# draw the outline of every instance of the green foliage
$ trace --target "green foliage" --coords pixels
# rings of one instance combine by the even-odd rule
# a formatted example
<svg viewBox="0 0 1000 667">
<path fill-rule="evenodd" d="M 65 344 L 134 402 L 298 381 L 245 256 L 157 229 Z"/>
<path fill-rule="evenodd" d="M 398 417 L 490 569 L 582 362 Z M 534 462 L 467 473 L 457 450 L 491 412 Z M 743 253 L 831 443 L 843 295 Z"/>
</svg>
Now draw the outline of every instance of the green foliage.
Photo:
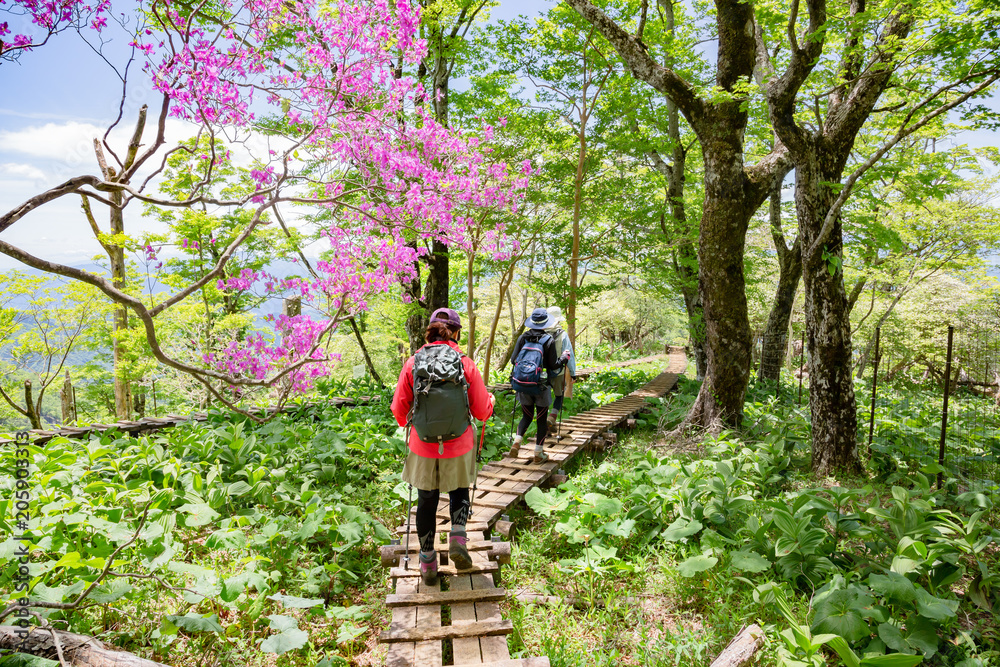
<svg viewBox="0 0 1000 667">
<path fill-rule="evenodd" d="M 931 489 L 931 476 L 912 467 L 892 474 L 895 486 L 803 488 L 797 477 L 797 453 L 807 451 L 808 424 L 800 410 L 777 400 L 753 391 L 744 416 L 751 429 L 743 435 L 725 432 L 703 444 L 699 458 L 660 457 L 651 451 L 631 454 L 619 467 L 605 463 L 595 472 L 602 481 L 600 497 L 569 482 L 550 492 L 533 491 L 526 500 L 534 511 L 551 519 L 555 551 L 567 551 L 581 567 L 572 573 L 591 573 L 591 589 L 608 591 L 607 577 L 635 569 L 635 554 L 655 548 L 675 555 L 677 576 L 694 587 L 715 589 L 736 581 L 752 587 L 761 604 L 779 607 L 790 626 L 780 630 L 779 665 L 827 665 L 827 649 L 832 649 L 846 665 L 956 664 L 991 647 L 990 632 L 969 634 L 958 618 L 997 609 L 998 562 L 992 554 L 1000 540 L 988 498 Z M 807 624 L 783 601 L 788 596 L 808 602 L 809 618 Z M 659 421 L 669 423 L 684 411 L 668 404 L 655 406 Z M 630 520 L 628 532 L 618 536 L 610 528 Z M 928 450 L 936 433 L 919 432 Z M 673 401 L 683 406 L 688 402 L 680 395 Z M 697 389 L 682 382 L 681 392 Z M 910 447 L 922 446 L 911 434 Z"/>
</svg>

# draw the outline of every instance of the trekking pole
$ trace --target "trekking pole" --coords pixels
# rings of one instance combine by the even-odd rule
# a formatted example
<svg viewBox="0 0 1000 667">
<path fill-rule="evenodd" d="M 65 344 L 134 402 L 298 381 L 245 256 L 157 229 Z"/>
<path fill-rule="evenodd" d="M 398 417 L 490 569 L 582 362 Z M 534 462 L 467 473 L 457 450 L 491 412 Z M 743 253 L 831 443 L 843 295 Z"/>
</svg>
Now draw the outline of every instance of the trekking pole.
<svg viewBox="0 0 1000 667">
<path fill-rule="evenodd" d="M 412 508 L 412 495 L 413 485 L 408 483 L 409 488 L 408 497 L 408 502 L 405 545 L 403 559 L 404 570 L 408 570 L 408 566 L 410 558 L 410 554 L 409 550 L 411 526 Z M 409 438 L 410 434 L 410 423 L 408 423 L 405 438 L 406 448 L 408 449 Z"/>
<path fill-rule="evenodd" d="M 479 471 L 481 467 L 481 457 L 485 436 L 486 420 L 482 421 L 480 442 L 477 451 L 474 466 L 474 479 L 472 492 L 470 497 L 469 512 L 468 520 L 471 520 L 477 487 Z"/>
<path fill-rule="evenodd" d="M 511 424 L 510 431 L 508 439 L 508 449 L 512 441 L 513 433 L 514 435 L 515 413 L 518 405 L 518 401 L 515 393 L 515 397 L 513 402 L 511 420 Z"/>
</svg>

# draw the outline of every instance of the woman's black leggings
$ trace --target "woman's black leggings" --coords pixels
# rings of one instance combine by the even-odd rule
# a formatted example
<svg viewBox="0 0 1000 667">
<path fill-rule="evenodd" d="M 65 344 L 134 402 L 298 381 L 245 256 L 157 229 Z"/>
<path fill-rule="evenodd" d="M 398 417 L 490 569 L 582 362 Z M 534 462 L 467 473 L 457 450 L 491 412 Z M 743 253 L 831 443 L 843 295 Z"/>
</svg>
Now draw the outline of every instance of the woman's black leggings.
<svg viewBox="0 0 1000 667">
<path fill-rule="evenodd" d="M 416 516 L 416 529 L 422 551 L 428 552 L 434 550 L 434 541 L 436 530 L 436 516 L 440 495 L 439 490 L 418 490 L 418 500 Z M 449 494 L 451 521 L 453 528 L 461 527 L 463 530 L 468 521 L 470 508 L 470 498 L 469 487 L 452 490 Z"/>
<path fill-rule="evenodd" d="M 523 405 L 522 403 L 522 415 L 517 430 L 518 435 L 524 435 L 534 416 L 537 409 L 537 423 L 536 446 L 541 447 L 547 434 L 547 425 L 548 407 Z"/>
</svg>

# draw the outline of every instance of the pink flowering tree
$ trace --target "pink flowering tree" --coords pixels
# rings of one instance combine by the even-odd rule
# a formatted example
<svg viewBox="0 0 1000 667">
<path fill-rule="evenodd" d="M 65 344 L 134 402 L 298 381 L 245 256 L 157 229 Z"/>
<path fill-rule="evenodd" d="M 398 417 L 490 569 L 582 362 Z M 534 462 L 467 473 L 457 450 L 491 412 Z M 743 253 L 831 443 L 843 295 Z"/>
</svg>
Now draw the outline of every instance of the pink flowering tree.
<svg viewBox="0 0 1000 667">
<path fill-rule="evenodd" d="M 107 19 L 111 4 L 110 0 L 101 0 L 91 3 L 74 0 L 0 0 L 0 8 L 3 12 L 0 22 L 0 61 L 15 61 L 22 53 L 44 45 L 56 34 L 66 31 L 92 30 L 100 33 L 107 25 Z"/>
<path fill-rule="evenodd" d="M 82 197 L 90 204 L 124 212 L 135 201 L 152 210 L 173 211 L 196 208 L 219 216 L 239 212 L 240 225 L 212 265 L 188 283 L 146 303 L 101 276 L 37 257 L 0 239 L 0 251 L 28 265 L 93 284 L 132 313 L 142 325 L 153 354 L 163 365 L 191 374 L 223 403 L 253 387 L 282 387 L 282 401 L 289 391 L 309 388 L 312 377 L 327 372 L 326 340 L 342 321 L 367 307 L 370 299 L 413 279 L 423 245 L 434 239 L 473 253 L 492 247 L 491 257 L 502 258 L 517 245 L 504 235 L 503 216 L 515 210 L 526 185 L 526 167 L 509 167 L 492 154 L 490 127 L 475 135 L 453 131 L 435 122 L 420 102 L 426 93 L 402 71 L 419 60 L 426 46 L 418 39 L 419 7 L 406 1 L 363 0 L 321 4 L 311 0 L 241 0 L 191 5 L 156 0 L 142 5 L 145 26 L 133 36 L 132 47 L 143 65 L 145 80 L 161 97 L 154 129 L 147 134 L 145 106 L 128 146 L 115 153 L 106 138 L 95 142 L 100 170 L 72 178 L 0 216 L 0 234 L 41 206 L 66 196 Z M 273 318 L 269 328 L 254 331 L 201 358 L 176 358 L 166 352 L 157 335 L 157 318 L 207 286 L 241 293 L 255 288 L 276 296 L 295 295 L 303 299 L 303 314 Z M 275 224 L 288 233 L 290 218 L 323 221 L 316 234 L 329 249 L 304 278 L 282 279 L 257 270 L 230 271 L 228 264 L 241 247 Z M 166 139 L 167 119 L 178 118 L 196 139 L 171 146 Z M 188 175 L 182 186 L 159 192 L 156 185 L 167 165 Z M 238 183 L 216 188 L 220 174 L 237 168 L 243 176 Z M 74 3 L 78 12 L 104 10 Z"/>
</svg>

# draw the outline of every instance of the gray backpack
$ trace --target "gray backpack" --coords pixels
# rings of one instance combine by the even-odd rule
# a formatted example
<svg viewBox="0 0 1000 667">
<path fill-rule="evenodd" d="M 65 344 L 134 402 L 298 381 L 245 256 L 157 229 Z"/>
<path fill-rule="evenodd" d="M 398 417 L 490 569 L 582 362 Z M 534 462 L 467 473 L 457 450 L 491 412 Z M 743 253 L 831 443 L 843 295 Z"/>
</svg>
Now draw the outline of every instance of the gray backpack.
<svg viewBox="0 0 1000 667">
<path fill-rule="evenodd" d="M 411 422 L 422 442 L 439 442 L 439 454 L 443 454 L 443 442 L 458 437 L 464 433 L 471 424 L 468 395 L 468 384 L 466 380 L 461 353 L 446 345 L 426 345 L 416 352 L 412 371 L 414 399 Z"/>
</svg>

